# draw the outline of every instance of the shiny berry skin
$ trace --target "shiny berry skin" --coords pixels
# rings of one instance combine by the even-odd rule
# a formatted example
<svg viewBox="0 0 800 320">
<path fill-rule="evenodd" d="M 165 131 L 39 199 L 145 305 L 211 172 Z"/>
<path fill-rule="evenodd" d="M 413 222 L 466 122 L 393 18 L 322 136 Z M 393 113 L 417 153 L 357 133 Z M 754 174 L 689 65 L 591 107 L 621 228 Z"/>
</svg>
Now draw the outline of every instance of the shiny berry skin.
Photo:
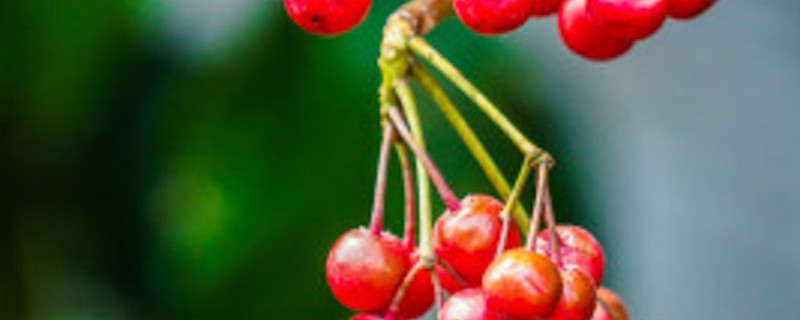
<svg viewBox="0 0 800 320">
<path fill-rule="evenodd" d="M 559 234 L 561 256 L 564 268 L 577 268 L 582 270 L 588 274 L 593 280 L 595 284 L 600 284 L 603 276 L 605 261 L 602 248 L 598 242 L 592 234 L 586 230 L 577 226 L 567 225 L 560 225 L 556 227 L 556 234 Z M 553 258 L 551 250 L 551 238 L 548 230 L 537 235 L 536 250 L 535 251 L 548 257 Z"/>
<path fill-rule="evenodd" d="M 614 315 L 614 320 L 629 320 L 628 315 L 623 303 L 619 297 L 612 291 L 606 288 L 602 287 L 598 289 L 597 294 L 598 299 L 603 301 L 608 307 L 607 312 Z"/>
<path fill-rule="evenodd" d="M 409 268 L 408 255 L 399 238 L 386 232 L 376 236 L 364 228 L 360 228 L 349 231 L 339 238 L 330 251 L 326 263 L 326 270 L 327 282 L 335 297 L 345 306 L 353 310 L 366 311 L 384 310 L 390 303 L 396 290 Z"/>
<path fill-rule="evenodd" d="M 483 293 L 480 289 L 467 289 L 458 292 L 451 296 L 445 303 L 439 313 L 438 320 L 499 320 L 495 313 L 490 311 L 488 308 L 486 299 Z"/>
<path fill-rule="evenodd" d="M 404 320 L 403 318 L 395 317 L 397 316 L 387 315 L 382 315 L 371 313 L 363 313 L 350 318 L 350 320 Z"/>
<path fill-rule="evenodd" d="M 666 18 L 667 0 L 587 0 L 587 6 L 589 11 L 600 25 L 609 33 L 616 37 L 631 40 L 638 40 L 646 38 L 655 33 L 663 24 Z"/>
<path fill-rule="evenodd" d="M 534 3 L 538 0 L 453 0 L 453 4 L 455 12 L 462 22 L 469 28 L 477 33 L 487 35 L 494 35 L 508 32 L 518 28 L 524 24 L 527 20 Z"/>
<path fill-rule="evenodd" d="M 464 289 L 454 277 L 443 267 L 437 264 L 435 268 L 438 277 L 441 285 L 448 293 L 454 293 Z"/>
<path fill-rule="evenodd" d="M 707 10 L 717 1 L 715 0 L 668 0 L 667 12 L 670 17 L 676 19 L 691 19 L 696 17 Z"/>
<path fill-rule="evenodd" d="M 596 288 L 592 279 L 586 273 L 579 269 L 572 268 L 561 272 L 561 276 L 563 288 L 562 293 L 555 309 L 548 320 L 588 320 L 592 317 L 596 303 Z"/>
<path fill-rule="evenodd" d="M 397 314 L 402 317 L 411 319 L 416 318 L 426 313 L 434 303 L 434 290 L 429 270 L 419 270 L 409 285 L 398 307 Z M 415 251 L 410 254 L 410 266 L 416 264 L 419 258 Z"/>
<path fill-rule="evenodd" d="M 485 269 L 493 260 L 498 246 L 502 229 L 502 221 L 500 214 L 504 205 L 490 196 L 476 194 L 465 197 L 461 202 L 463 208 L 458 212 L 446 212 L 437 219 L 434 230 L 433 241 L 436 254 L 454 269 L 457 274 L 466 281 L 469 287 L 479 286 Z M 507 235 L 506 249 L 516 247 L 520 244 L 516 224 L 512 222 Z"/>
<path fill-rule="evenodd" d="M 550 315 L 556 306 L 562 291 L 561 277 L 557 268 L 548 258 L 526 249 L 519 248 L 505 252 L 488 267 L 484 276 L 482 286 L 490 310 L 508 315 L 516 319 L 525 320 L 535 320 L 544 318 Z"/>
<path fill-rule="evenodd" d="M 544 17 L 549 16 L 557 12 L 562 0 L 534 0 L 530 13 L 530 17 Z"/>
<path fill-rule="evenodd" d="M 622 319 L 614 319 L 608 311 L 598 302 L 596 305 L 594 312 L 591 318 L 591 320 L 624 320 Z"/>
<path fill-rule="evenodd" d="M 617 38 L 610 34 L 601 27 L 587 9 L 586 0 L 564 0 L 558 14 L 558 25 L 561 37 L 566 46 L 575 53 L 585 58 L 596 61 L 607 61 L 618 57 L 626 53 L 633 45 L 633 41 Z"/>
<path fill-rule="evenodd" d="M 299 26 L 310 33 L 329 36 L 336 35 L 348 31 L 358 25 L 365 17 L 371 5 L 372 0 L 284 0 L 284 5 L 287 12 L 291 19 Z"/>
</svg>

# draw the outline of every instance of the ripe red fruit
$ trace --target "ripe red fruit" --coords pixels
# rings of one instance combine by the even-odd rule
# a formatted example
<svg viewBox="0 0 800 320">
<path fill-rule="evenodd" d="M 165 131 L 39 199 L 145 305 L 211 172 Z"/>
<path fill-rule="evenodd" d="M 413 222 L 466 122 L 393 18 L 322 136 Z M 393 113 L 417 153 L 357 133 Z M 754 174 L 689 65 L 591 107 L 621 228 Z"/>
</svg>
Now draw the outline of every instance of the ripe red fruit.
<svg viewBox="0 0 800 320">
<path fill-rule="evenodd" d="M 605 262 L 602 248 L 598 242 L 591 233 L 581 227 L 568 225 L 558 225 L 555 229 L 560 241 L 560 250 L 563 267 L 568 268 L 577 268 L 587 273 L 593 280 L 595 284 L 600 284 L 603 276 Z M 551 238 L 548 230 L 537 235 L 536 250 L 537 252 L 548 257 L 553 258 L 551 247 Z"/>
<path fill-rule="evenodd" d="M 610 34 L 601 27 L 587 9 L 586 0 L 565 0 L 562 4 L 558 14 L 558 26 L 563 41 L 567 47 L 577 54 L 591 60 L 600 61 L 607 61 L 618 57 L 626 53 L 633 46 L 633 41 L 617 38 Z"/>
<path fill-rule="evenodd" d="M 541 319 L 550 315 L 556 306 L 562 291 L 562 284 L 558 269 L 548 258 L 529 250 L 520 248 L 505 252 L 488 267 L 483 278 L 482 288 L 486 296 L 487 303 L 491 310 L 508 315 L 516 319 L 527 320 Z"/>
<path fill-rule="evenodd" d="M 434 303 L 434 289 L 432 284 L 430 272 L 423 269 L 418 272 L 409 285 L 398 307 L 397 314 L 402 317 L 407 318 L 416 318 L 426 313 Z M 420 257 L 413 251 L 410 256 L 410 266 L 416 264 Z"/>
<path fill-rule="evenodd" d="M 495 313 L 489 310 L 486 299 L 482 291 L 478 289 L 467 289 L 458 292 L 450 297 L 445 303 L 439 313 L 438 320 L 499 320 Z"/>
<path fill-rule="evenodd" d="M 593 281 L 586 273 L 579 269 L 573 268 L 561 272 L 561 277 L 563 286 L 563 290 L 556 307 L 549 319 L 550 320 L 588 320 L 592 317 L 596 303 L 596 289 Z"/>
<path fill-rule="evenodd" d="M 464 24 L 476 33 L 490 35 L 508 32 L 522 26 L 527 20 L 534 4 L 538 0 L 453 0 L 453 4 L 456 14 Z"/>
<path fill-rule="evenodd" d="M 603 305 L 598 302 L 597 301 L 596 306 L 594 312 L 591 318 L 591 320 L 624 320 L 622 319 L 616 319 L 612 317 L 610 313 L 603 307 Z"/>
<path fill-rule="evenodd" d="M 561 4 L 561 0 L 534 0 L 530 13 L 530 16 L 535 17 L 543 17 L 551 15 L 557 12 L 560 4 Z"/>
<path fill-rule="evenodd" d="M 614 320 L 628 320 L 628 315 L 623 303 L 619 297 L 612 291 L 606 288 L 602 287 L 598 289 L 597 294 L 598 299 L 604 302 L 608 308 L 607 312 L 613 315 Z"/>
<path fill-rule="evenodd" d="M 696 17 L 711 7 L 717 0 L 668 0 L 667 11 L 669 16 L 675 19 L 691 19 Z"/>
<path fill-rule="evenodd" d="M 376 235 L 362 228 L 349 231 L 339 238 L 330 251 L 326 263 L 326 274 L 328 284 L 334 295 L 342 304 L 351 309 L 365 311 L 384 310 L 390 303 L 396 290 L 409 268 L 408 256 L 399 238 L 386 232 Z"/>
<path fill-rule="evenodd" d="M 663 24 L 666 18 L 667 0 L 588 0 L 587 4 L 589 12 L 594 16 L 596 20 L 607 32 L 616 37 L 629 40 L 639 40 L 648 37 L 656 32 Z"/>
<path fill-rule="evenodd" d="M 469 287 L 479 286 L 485 269 L 494 259 L 502 230 L 502 221 L 500 214 L 504 205 L 490 196 L 482 195 L 470 195 L 461 200 L 462 208 L 457 212 L 445 212 L 436 221 L 433 238 L 435 251 L 439 258 L 443 260 L 453 268 L 458 275 L 466 281 Z M 519 246 L 519 236 L 516 225 L 513 221 L 508 230 L 506 248 L 513 248 Z"/>
<path fill-rule="evenodd" d="M 300 27 L 311 33 L 330 36 L 340 34 L 353 28 L 363 20 L 367 13 L 371 4 L 372 0 L 284 0 L 284 4 L 287 12 L 291 19 Z"/>
<path fill-rule="evenodd" d="M 435 268 L 438 277 L 441 285 L 448 293 L 454 293 L 467 288 L 463 288 L 459 282 L 444 268 L 438 264 L 437 264 Z"/>
</svg>

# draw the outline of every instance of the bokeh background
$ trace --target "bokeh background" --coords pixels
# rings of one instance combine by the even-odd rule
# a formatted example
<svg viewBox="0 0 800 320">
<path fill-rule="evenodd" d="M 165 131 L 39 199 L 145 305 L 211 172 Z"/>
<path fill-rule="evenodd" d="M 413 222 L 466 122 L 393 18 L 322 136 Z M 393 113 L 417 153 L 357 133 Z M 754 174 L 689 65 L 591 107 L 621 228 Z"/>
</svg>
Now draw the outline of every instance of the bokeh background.
<svg viewBox="0 0 800 320">
<path fill-rule="evenodd" d="M 0 319 L 71 320 L 112 319 L 345 319 L 352 314 L 337 304 L 325 286 L 323 266 L 327 249 L 342 232 L 367 222 L 379 136 L 376 91 L 379 78 L 375 63 L 382 21 L 401 0 L 377 0 L 365 24 L 340 38 L 320 38 L 303 33 L 287 19 L 278 0 L 156 0 L 128 1 L 7 0 L 0 2 L 0 280 Z M 624 295 L 634 319 L 799 319 L 800 287 L 800 142 L 800 3 L 790 0 L 757 1 L 724 0 L 699 20 L 667 23 L 662 32 L 616 62 L 596 65 L 571 55 L 559 42 L 553 20 L 534 21 L 511 35 L 494 38 L 476 36 L 452 19 L 431 34 L 430 41 L 462 68 L 528 133 L 560 159 L 552 181 L 560 220 L 590 227 L 605 246 L 609 263 L 607 284 Z M 492 191 L 479 170 L 436 109 L 424 98 L 421 105 L 431 152 L 458 194 Z M 451 87 L 455 100 L 474 123 L 509 176 L 517 169 L 520 159 L 514 148 Z M 401 209 L 397 167 L 393 164 L 387 226 L 398 231 Z"/>
</svg>

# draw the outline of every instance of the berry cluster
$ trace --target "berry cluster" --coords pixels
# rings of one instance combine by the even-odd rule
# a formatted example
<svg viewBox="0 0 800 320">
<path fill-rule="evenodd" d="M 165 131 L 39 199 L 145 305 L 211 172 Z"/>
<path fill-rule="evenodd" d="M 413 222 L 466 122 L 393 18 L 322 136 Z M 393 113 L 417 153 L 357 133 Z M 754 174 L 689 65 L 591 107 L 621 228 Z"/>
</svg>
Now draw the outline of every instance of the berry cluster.
<svg viewBox="0 0 800 320">
<path fill-rule="evenodd" d="M 559 31 L 564 44 L 578 55 L 591 60 L 602 61 L 613 59 L 622 55 L 632 48 L 635 43 L 651 36 L 662 26 L 667 17 L 678 19 L 688 19 L 696 17 L 714 4 L 717 0 L 451 0 L 456 14 L 467 27 L 479 34 L 492 35 L 504 33 L 517 29 L 531 18 L 542 18 L 557 14 Z M 312 33 L 323 35 L 336 35 L 353 28 L 363 20 L 371 4 L 371 0 L 284 0 L 285 7 L 290 17 L 302 28 Z"/>
<path fill-rule="evenodd" d="M 353 310 L 367 312 L 356 316 L 352 320 L 385 319 L 398 320 L 416 318 L 427 312 L 446 290 L 451 296 L 439 309 L 439 320 L 627 320 L 621 301 L 607 289 L 598 287 L 602 280 L 605 261 L 602 248 L 592 234 L 579 226 L 557 225 L 546 180 L 550 165 L 548 157 L 537 163 L 537 193 L 527 242 L 522 247 L 517 226 L 510 218 L 507 209 L 518 201 L 512 197 L 505 205 L 491 196 L 480 194 L 470 195 L 458 200 L 431 159 L 414 141 L 399 111 L 390 109 L 391 124 L 384 124 L 385 131 L 380 150 L 376 188 L 370 228 L 359 228 L 348 231 L 336 241 L 329 253 L 326 265 L 327 281 L 335 297 L 345 306 Z M 395 138 L 395 131 L 423 164 L 447 209 L 436 221 L 432 236 L 432 253 L 415 247 L 413 235 L 415 231 L 413 179 L 405 156 L 401 157 L 406 197 L 405 233 L 404 240 L 382 229 L 388 155 Z M 542 218 L 546 224 L 545 232 L 538 232 Z"/>
</svg>

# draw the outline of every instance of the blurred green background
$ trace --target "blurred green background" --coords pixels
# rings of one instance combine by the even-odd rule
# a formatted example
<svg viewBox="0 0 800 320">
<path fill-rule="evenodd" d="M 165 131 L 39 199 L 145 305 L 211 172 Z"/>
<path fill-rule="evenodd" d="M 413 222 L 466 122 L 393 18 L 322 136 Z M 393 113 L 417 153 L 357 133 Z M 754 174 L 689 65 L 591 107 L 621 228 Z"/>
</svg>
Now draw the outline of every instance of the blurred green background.
<svg viewBox="0 0 800 320">
<path fill-rule="evenodd" d="M 325 39 L 302 32 L 286 17 L 280 0 L 4 0 L 0 2 L 0 298 L 0 319 L 64 320 L 125 319 L 345 319 L 353 314 L 336 303 L 326 286 L 323 267 L 328 248 L 339 235 L 368 221 L 379 136 L 376 59 L 383 21 L 402 0 L 376 1 L 365 23 L 343 36 Z M 800 2 L 724 0 L 700 18 L 689 22 L 668 21 L 659 33 L 613 63 L 595 64 L 574 56 L 561 45 L 553 18 L 532 22 L 508 35 L 491 38 L 474 35 L 453 18 L 438 27 L 428 40 L 457 65 L 529 135 L 555 155 L 559 162 L 551 177 L 560 221 L 582 224 L 596 234 L 606 250 L 607 263 L 605 284 L 622 293 L 634 319 L 800 319 L 796 306 L 800 298 L 800 214 L 800 149 L 796 140 L 800 132 Z M 461 143 L 428 99 L 419 99 L 430 151 L 459 196 L 474 192 L 494 193 Z M 510 178 L 522 160 L 514 147 L 451 86 L 446 87 Z M 389 176 L 388 228 L 399 231 L 402 197 L 396 160 Z"/>
<path fill-rule="evenodd" d="M 319 38 L 298 30 L 270 0 L 252 4 L 231 20 L 243 21 L 218 36 L 202 29 L 182 29 L 179 19 L 194 19 L 191 2 L 86 0 L 82 1 L 4 1 L 1 7 L 0 94 L 0 176 L 5 187 L 1 228 L 0 319 L 345 319 L 350 313 L 336 303 L 325 285 L 323 265 L 327 250 L 339 234 L 367 222 L 379 136 L 376 97 L 379 74 L 375 64 L 383 20 L 400 1 L 377 1 L 364 25 L 338 38 Z M 499 40 L 476 37 L 455 21 L 448 21 L 430 39 L 483 86 L 529 134 L 538 122 L 536 133 L 548 132 L 544 145 L 557 146 L 558 129 L 544 122 L 543 103 L 517 94 L 537 89 L 535 84 L 516 82 L 515 58 Z M 428 100 L 421 100 L 431 152 L 459 194 L 492 190 L 447 124 Z M 509 175 L 517 170 L 520 159 L 513 147 L 461 97 L 462 108 L 475 123 Z M 388 226 L 398 231 L 401 210 L 399 176 L 395 160 L 391 178 Z M 556 188 L 567 188 L 569 167 L 558 174 Z M 579 197 L 573 194 L 564 214 L 576 212 Z M 225 20 L 225 11 L 210 18 Z"/>
</svg>

